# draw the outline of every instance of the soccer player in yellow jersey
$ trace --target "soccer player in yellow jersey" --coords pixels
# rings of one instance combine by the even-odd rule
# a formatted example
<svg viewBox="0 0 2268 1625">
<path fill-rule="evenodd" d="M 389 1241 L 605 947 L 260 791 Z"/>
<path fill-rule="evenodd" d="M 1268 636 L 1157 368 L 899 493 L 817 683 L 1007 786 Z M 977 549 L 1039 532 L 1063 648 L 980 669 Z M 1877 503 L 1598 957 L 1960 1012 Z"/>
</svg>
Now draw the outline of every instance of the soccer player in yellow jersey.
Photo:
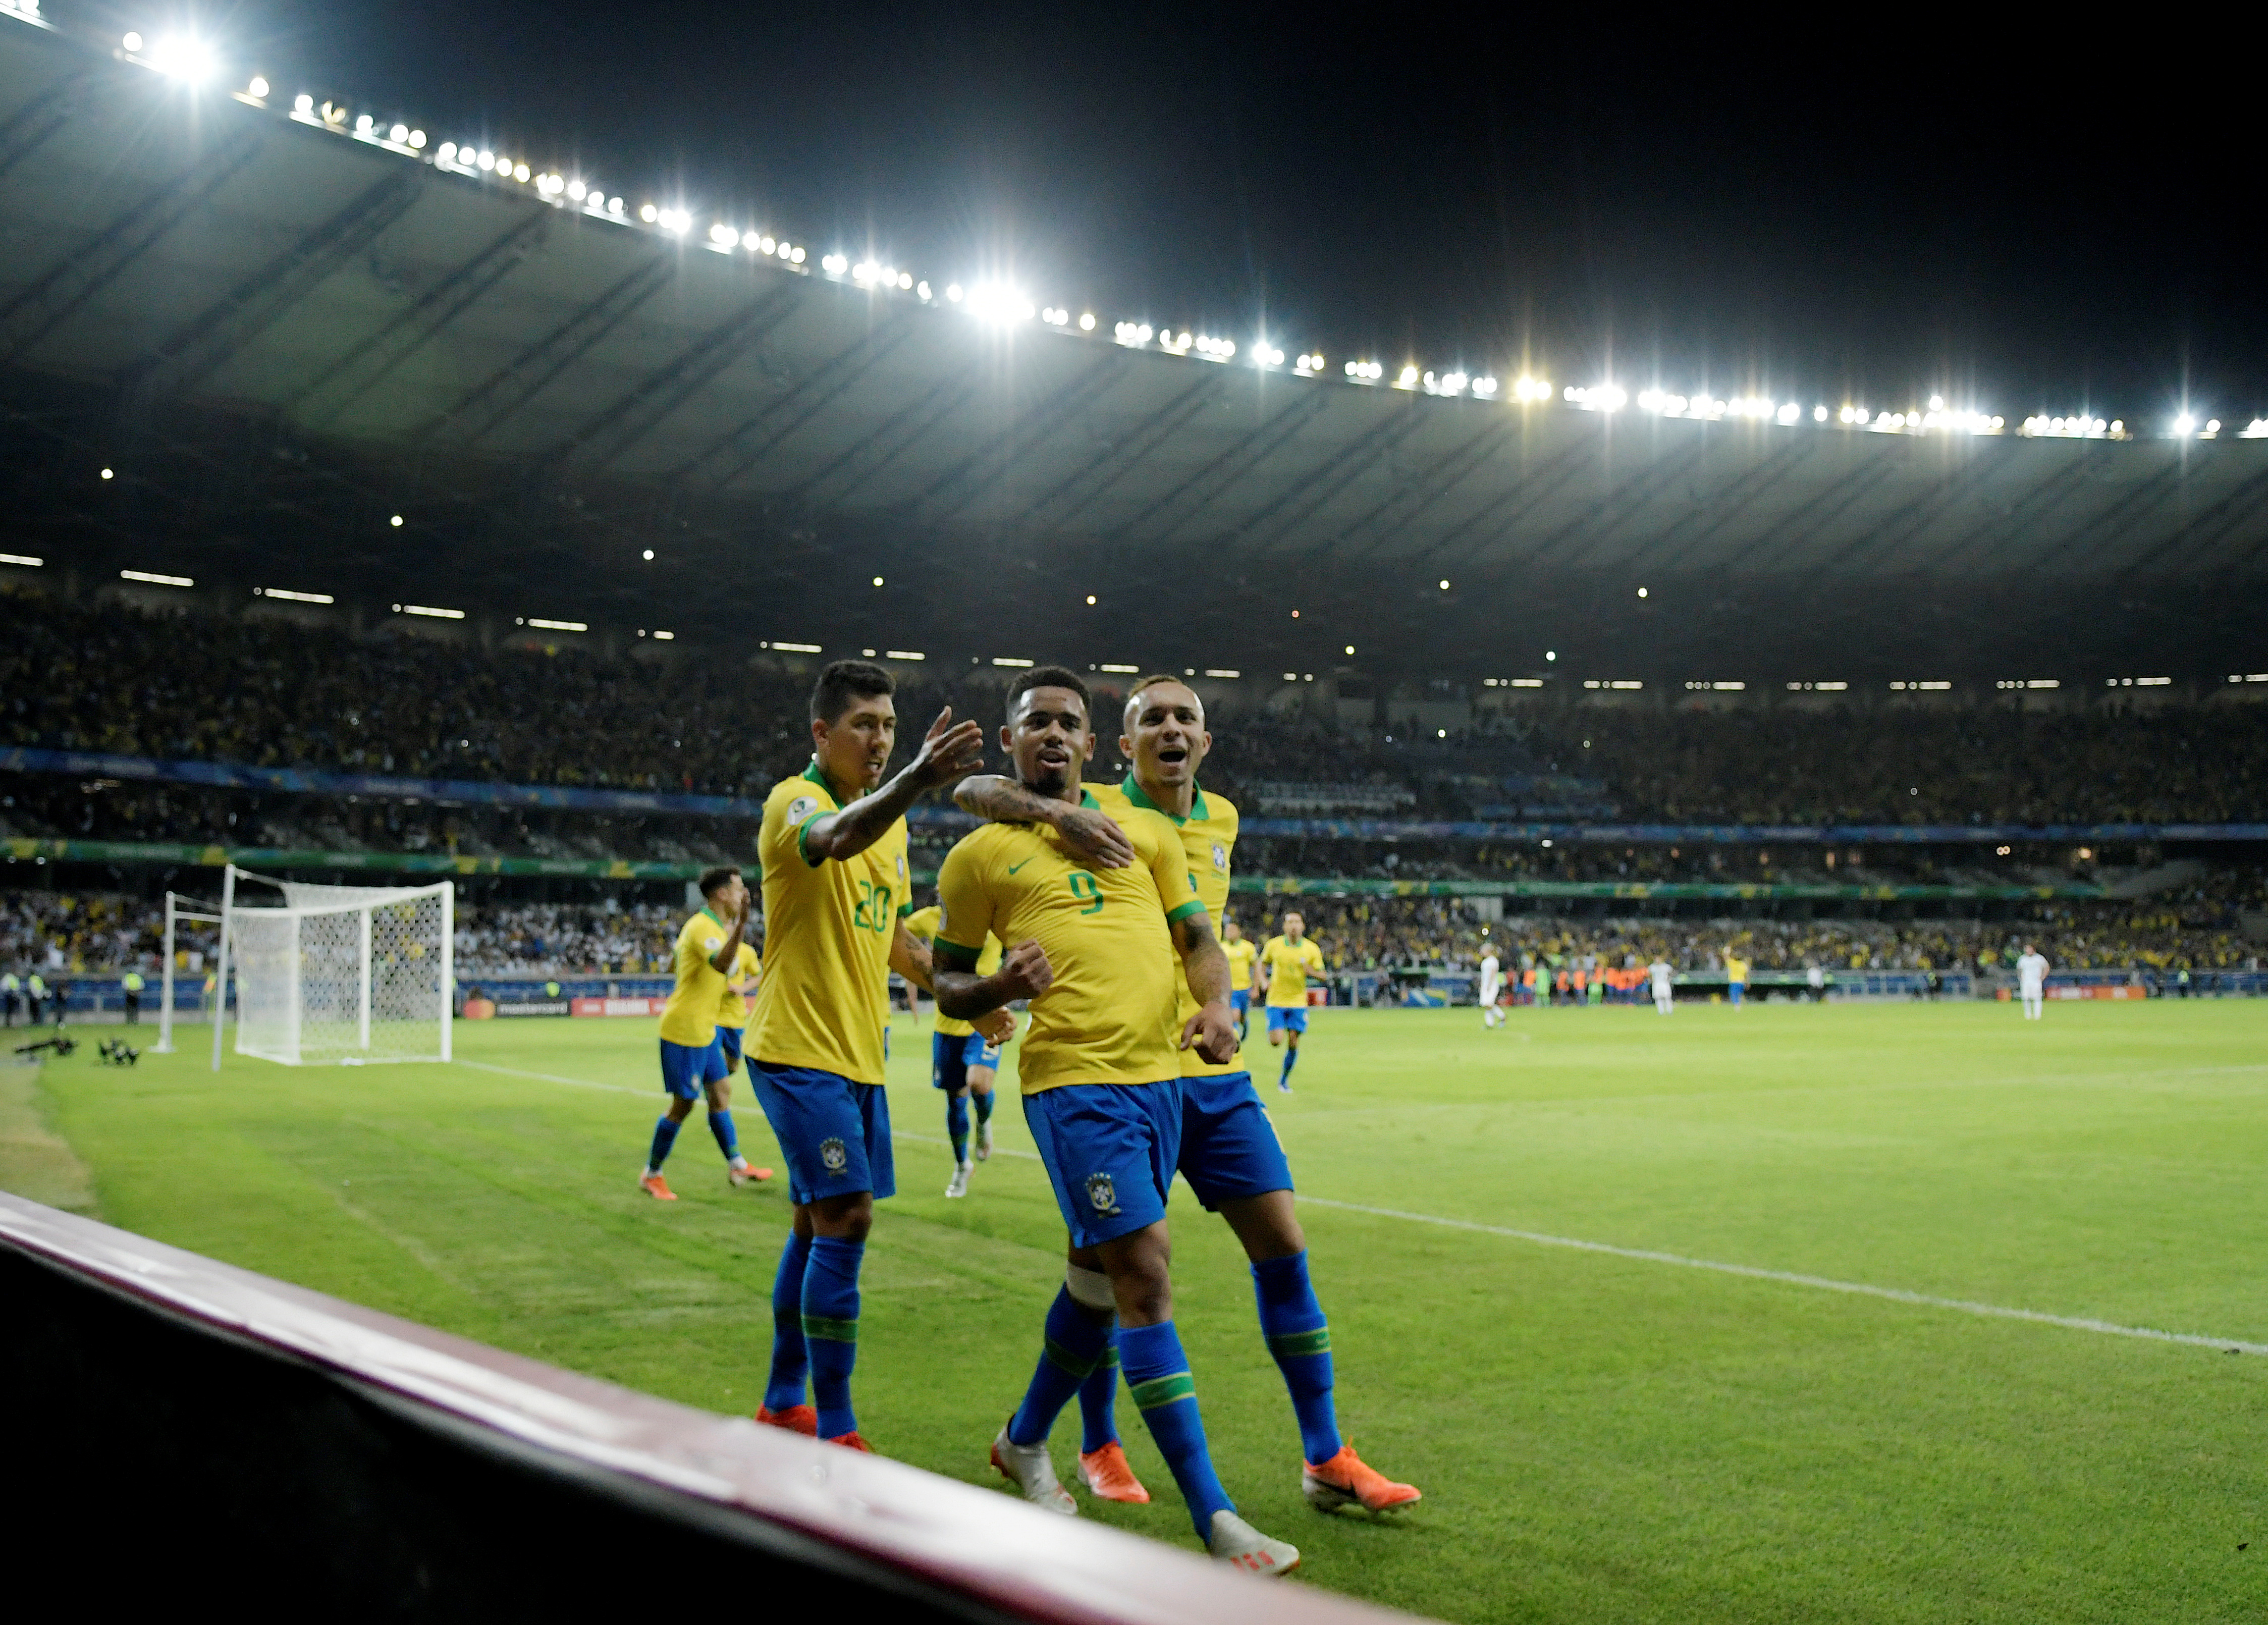
<svg viewBox="0 0 2268 1625">
<path fill-rule="evenodd" d="M 1231 967 L 1231 1005 L 1236 1016 L 1240 1048 L 1248 1034 L 1248 1013 L 1256 948 L 1244 935 L 1237 922 L 1232 918 L 1223 921 L 1223 946 Z"/>
<path fill-rule="evenodd" d="M 733 969 L 728 973 L 717 1014 L 718 1038 L 727 1077 L 738 1070 L 742 1053 L 745 1031 L 752 1011 L 747 998 L 760 986 L 760 960 L 754 947 L 744 940 L 740 944 Z"/>
<path fill-rule="evenodd" d="M 1398 1509 L 1421 1498 L 1416 1488 L 1389 1481 L 1359 1459 L 1336 1430 L 1328 1323 L 1309 1281 L 1305 1232 L 1297 1219 L 1289 1165 L 1247 1071 L 1232 1061 L 1218 1064 L 1184 1049 L 1180 1076 L 1183 1113 L 1178 1166 L 1204 1206 L 1223 1215 L 1250 1260 L 1263 1335 L 1285 1383 L 1301 1435 L 1303 1495 L 1320 1511 L 1359 1503 L 1373 1512 Z M 1102 809 L 1153 807 L 1176 826 L 1194 886 L 1209 908 L 1226 911 L 1239 813 L 1227 798 L 1199 789 L 1197 773 L 1211 748 L 1201 697 L 1174 677 L 1153 675 L 1138 680 L 1125 702 L 1119 750 L 1134 766 L 1121 785 L 1086 787 Z M 984 817 L 1042 820 L 1056 829 L 1065 848 L 1101 869 L 1126 864 L 1131 851 L 1116 824 L 1001 778 L 986 776 L 963 782 L 955 797 L 964 809 Z M 1108 1352 L 1079 1388 L 1086 1428 L 1079 1477 L 1094 1493 L 1114 1500 L 1148 1499 L 1123 1456 L 1111 1412 L 1116 1375 Z M 1197 1004 L 1185 982 L 1179 1006 L 1185 1018 Z"/>
<path fill-rule="evenodd" d="M 1283 915 L 1283 933 L 1270 939 L 1261 951 L 1258 962 L 1267 1014 L 1270 1046 L 1287 1046 L 1279 1078 L 1279 1092 L 1291 1092 L 1289 1078 L 1298 1059 L 1300 1038 L 1307 1029 L 1308 1000 L 1307 988 L 1310 977 L 1320 980 L 1327 970 L 1319 945 L 1305 937 L 1304 918 L 1297 910 Z"/>
<path fill-rule="evenodd" d="M 768 796 L 758 837 L 766 930 L 761 982 L 745 1042 L 752 1086 L 781 1145 L 788 1169 L 794 1219 L 775 1281 L 773 1357 L 759 1420 L 864 1450 L 850 1395 L 859 1310 L 858 1278 L 875 1198 L 895 1191 L 883 1067 L 889 971 L 928 989 L 931 954 L 903 930 L 909 886 L 905 811 L 926 790 L 950 783 L 981 759 L 981 729 L 941 712 L 911 762 L 886 785 L 880 781 L 895 739 L 895 682 L 883 668 L 861 661 L 836 661 L 822 671 L 809 704 L 814 754 L 806 770 L 776 785 Z"/>
<path fill-rule="evenodd" d="M 970 1109 L 973 1101 L 976 1121 L 976 1161 L 988 1160 L 993 1148 L 990 1120 L 994 1107 L 993 1085 L 1001 1052 L 1000 1045 L 974 1029 L 971 1024 L 939 1014 L 933 1018 L 932 1086 L 946 1092 L 948 1138 L 955 1158 L 955 1171 L 944 1194 L 949 1198 L 966 1197 L 971 1170 L 969 1153 Z M 905 923 L 909 934 L 926 944 L 935 938 L 940 909 L 935 905 L 912 914 Z M 1004 952 L 999 941 L 988 934 L 975 968 L 981 976 L 998 969 Z"/>
<path fill-rule="evenodd" d="M 696 1099 L 707 1098 L 709 1126 L 726 1159 L 729 1180 L 735 1187 L 771 1178 L 771 1169 L 752 1167 L 740 1154 L 729 1105 L 729 1066 L 720 1038 L 718 1013 L 727 993 L 728 970 L 751 951 L 744 940 L 751 897 L 738 867 L 724 866 L 705 871 L 698 882 L 705 904 L 680 930 L 674 956 L 676 984 L 666 1004 L 659 1033 L 663 1086 L 671 1098 L 665 1114 L 658 1121 L 640 1188 L 659 1201 L 676 1201 L 661 1172 L 681 1127 Z"/>
<path fill-rule="evenodd" d="M 1236 1047 L 1226 1001 L 1227 970 L 1175 828 L 1156 810 L 1128 802 L 1101 809 L 1079 780 L 1094 743 L 1084 680 L 1060 666 L 1025 671 L 1011 688 L 1002 742 L 1023 791 L 1099 812 L 1119 827 L 1131 861 L 1116 868 L 1092 866 L 1072 857 L 1049 822 L 989 823 L 956 843 L 939 871 L 942 917 L 935 945 L 939 1011 L 966 1019 L 1028 997 L 1031 1017 L 1018 1064 L 1026 1116 L 1071 1237 L 1066 1278 L 1047 1315 L 1043 1349 L 1023 1401 L 992 1444 L 991 1460 L 1034 1503 L 1071 1514 L 1077 1505 L 1057 1481 L 1046 1444 L 1052 1423 L 1109 1347 L 1115 1310 L 1126 1379 L 1185 1498 L 1196 1530 L 1215 1556 L 1259 1572 L 1284 1573 L 1298 1563 L 1297 1548 L 1263 1535 L 1237 1515 L 1211 1462 L 1187 1361 L 1173 1324 L 1166 1202 L 1182 1141 L 1181 1051 L 1191 1047 L 1211 1065 L 1230 1061 Z M 1012 945 L 992 975 L 975 972 L 985 933 Z"/>
</svg>

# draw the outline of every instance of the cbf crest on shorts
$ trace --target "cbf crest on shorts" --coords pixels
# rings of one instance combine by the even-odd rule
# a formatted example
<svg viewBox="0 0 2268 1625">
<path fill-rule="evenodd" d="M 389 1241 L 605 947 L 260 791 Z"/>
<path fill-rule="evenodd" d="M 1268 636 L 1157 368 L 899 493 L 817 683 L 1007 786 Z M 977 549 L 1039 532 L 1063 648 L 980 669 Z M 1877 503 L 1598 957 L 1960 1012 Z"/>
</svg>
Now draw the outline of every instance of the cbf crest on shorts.
<svg viewBox="0 0 2268 1625">
<path fill-rule="evenodd" d="M 1086 1182 L 1086 1194 L 1092 1210 L 1100 1217 L 1116 1217 L 1120 1211 L 1112 1176 L 1105 1172 L 1089 1174 Z"/>
<path fill-rule="evenodd" d="M 798 826 L 819 809 L 819 804 L 815 798 L 806 796 L 797 798 L 790 804 L 785 815 L 785 820 L 789 826 Z"/>
<path fill-rule="evenodd" d="M 840 1137 L 829 1137 L 821 1143 L 820 1155 L 823 1165 L 830 1174 L 841 1175 L 847 1169 L 848 1157 L 844 1143 Z"/>
</svg>

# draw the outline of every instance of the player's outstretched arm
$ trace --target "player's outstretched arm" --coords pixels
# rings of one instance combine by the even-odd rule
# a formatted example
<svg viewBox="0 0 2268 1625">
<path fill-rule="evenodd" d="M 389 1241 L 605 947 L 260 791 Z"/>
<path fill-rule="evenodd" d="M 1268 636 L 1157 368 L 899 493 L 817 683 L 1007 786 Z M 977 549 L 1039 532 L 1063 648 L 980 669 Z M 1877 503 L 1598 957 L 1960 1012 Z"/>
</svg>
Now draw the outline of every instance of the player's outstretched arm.
<svg viewBox="0 0 2268 1625">
<path fill-rule="evenodd" d="M 954 782 L 982 762 L 983 729 L 972 721 L 953 725 L 950 706 L 939 712 L 912 761 L 876 791 L 814 823 L 804 837 L 803 849 L 807 862 L 843 861 L 865 850 L 891 827 L 923 793 Z"/>
<path fill-rule="evenodd" d="M 953 945 L 946 945 L 933 970 L 934 989 L 939 1014 L 974 1023 L 990 1013 L 1004 1011 L 1006 1005 L 1017 998 L 1036 998 L 1052 985 L 1052 967 L 1037 940 L 1028 939 L 1007 950 L 998 970 L 987 977 L 975 974 L 973 954 L 963 966 L 954 963 L 961 951 Z"/>
<path fill-rule="evenodd" d="M 1100 868 L 1115 869 L 1130 866 L 1135 855 L 1132 842 L 1116 822 L 1100 811 L 1038 796 L 1011 778 L 996 775 L 978 775 L 963 779 L 954 790 L 954 802 L 962 811 L 991 822 L 1046 824 L 1057 830 L 1068 854 Z"/>
<path fill-rule="evenodd" d="M 1228 1004 L 1230 973 L 1226 956 L 1212 931 L 1208 916 L 1200 909 L 1173 922 L 1174 942 L 1182 959 L 1188 987 L 1202 1008 L 1185 1023 L 1180 1048 L 1195 1048 L 1202 1058 L 1217 1065 L 1226 1062 L 1238 1052 L 1234 1020 Z"/>
</svg>

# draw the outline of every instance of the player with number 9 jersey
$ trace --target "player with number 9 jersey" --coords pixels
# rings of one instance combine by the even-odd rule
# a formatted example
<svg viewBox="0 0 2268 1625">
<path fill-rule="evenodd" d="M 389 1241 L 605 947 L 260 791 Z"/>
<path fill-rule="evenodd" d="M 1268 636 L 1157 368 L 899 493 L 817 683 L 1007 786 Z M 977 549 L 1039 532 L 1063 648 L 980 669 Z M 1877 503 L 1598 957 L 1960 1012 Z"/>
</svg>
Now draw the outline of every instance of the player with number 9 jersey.
<svg viewBox="0 0 2268 1625">
<path fill-rule="evenodd" d="M 1130 806 L 1101 809 L 1123 828 L 1135 847 L 1135 864 L 1123 869 L 1094 871 L 1067 855 L 1055 829 L 1040 825 L 987 824 L 957 842 L 940 868 L 939 945 L 958 945 L 973 963 L 988 934 L 1005 943 L 1037 939 L 1057 972 L 1052 987 L 1031 1003 L 1031 1026 L 1023 1040 L 1018 1066 L 1021 1092 L 1027 1096 L 1071 1085 L 1144 1085 L 1176 1079 L 1182 1064 L 1176 1011 L 1183 976 L 1171 937 L 1158 923 L 1161 903 L 1167 924 L 1204 911 L 1174 827 L 1157 812 Z"/>
</svg>

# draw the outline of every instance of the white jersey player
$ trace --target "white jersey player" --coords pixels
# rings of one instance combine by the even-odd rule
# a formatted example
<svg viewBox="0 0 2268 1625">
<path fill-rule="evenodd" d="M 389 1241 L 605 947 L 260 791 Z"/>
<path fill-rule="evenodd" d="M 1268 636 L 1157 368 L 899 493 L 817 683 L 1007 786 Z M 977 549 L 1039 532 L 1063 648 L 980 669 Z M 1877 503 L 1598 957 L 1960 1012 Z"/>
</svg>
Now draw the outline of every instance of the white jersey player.
<svg viewBox="0 0 2268 1625">
<path fill-rule="evenodd" d="M 1673 1004 L 1673 969 L 1666 960 L 1657 958 L 1648 967 L 1653 1000 L 1658 1013 L 1666 1016 L 1671 1014 Z"/>
<path fill-rule="evenodd" d="M 1482 1008 L 1484 1027 L 1494 1028 L 1501 1024 L 1503 1014 L 1498 1004 L 1501 990 L 1498 958 L 1492 946 L 1485 950 L 1479 964 L 1478 1001 Z"/>
<path fill-rule="evenodd" d="M 2050 970 L 2049 962 L 2028 942 L 2016 965 L 2020 993 L 2025 1019 L 2039 1019 L 2043 1010 L 2044 980 Z"/>
</svg>

